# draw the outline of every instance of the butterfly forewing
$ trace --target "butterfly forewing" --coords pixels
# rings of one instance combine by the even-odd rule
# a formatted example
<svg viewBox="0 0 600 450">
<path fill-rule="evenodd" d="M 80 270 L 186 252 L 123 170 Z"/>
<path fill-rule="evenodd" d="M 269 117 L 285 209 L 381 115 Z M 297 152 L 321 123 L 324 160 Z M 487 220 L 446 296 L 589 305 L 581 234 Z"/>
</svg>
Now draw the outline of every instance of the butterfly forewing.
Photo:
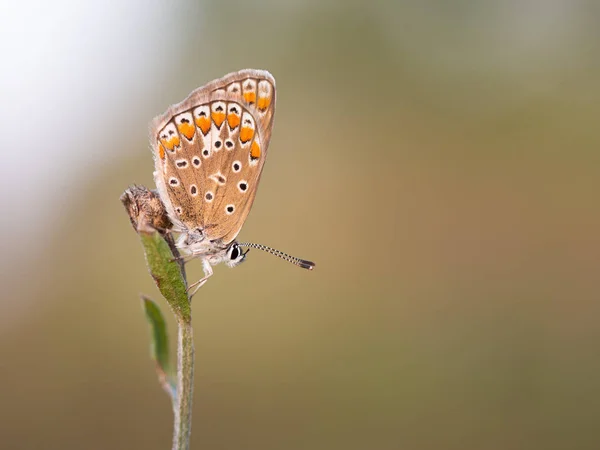
<svg viewBox="0 0 600 450">
<path fill-rule="evenodd" d="M 184 101 L 169 108 L 167 112 L 153 120 L 151 127 L 153 149 L 155 156 L 155 180 L 161 197 L 174 224 L 181 231 L 200 229 L 208 239 L 229 243 L 237 236 L 251 208 L 265 160 L 273 123 L 275 104 L 275 81 L 267 71 L 243 70 L 226 76 L 192 92 Z"/>
</svg>

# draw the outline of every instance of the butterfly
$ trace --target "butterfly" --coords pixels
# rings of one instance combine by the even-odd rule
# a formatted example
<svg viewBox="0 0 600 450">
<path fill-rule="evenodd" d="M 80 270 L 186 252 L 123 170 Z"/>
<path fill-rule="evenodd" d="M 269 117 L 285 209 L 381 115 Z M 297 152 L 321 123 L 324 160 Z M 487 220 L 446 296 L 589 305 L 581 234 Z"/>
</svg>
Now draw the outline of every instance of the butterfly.
<svg viewBox="0 0 600 450">
<path fill-rule="evenodd" d="M 199 258 L 202 262 L 204 277 L 187 289 L 195 288 L 191 296 L 213 275 L 212 266 L 223 262 L 233 268 L 245 260 L 249 248 L 261 249 L 303 268 L 311 270 L 316 266 L 313 262 L 294 257 L 264 245 L 252 243 L 241 243 L 236 240 L 252 206 L 266 159 L 274 121 L 276 93 L 275 78 L 265 70 L 246 69 L 226 75 L 195 90 L 183 101 L 168 108 L 166 112 L 152 120 L 150 127 L 150 136 L 155 165 L 154 177 L 158 193 L 176 232 L 180 234 L 176 244 L 190 259 Z M 245 252 L 241 247 L 249 247 Z"/>
</svg>

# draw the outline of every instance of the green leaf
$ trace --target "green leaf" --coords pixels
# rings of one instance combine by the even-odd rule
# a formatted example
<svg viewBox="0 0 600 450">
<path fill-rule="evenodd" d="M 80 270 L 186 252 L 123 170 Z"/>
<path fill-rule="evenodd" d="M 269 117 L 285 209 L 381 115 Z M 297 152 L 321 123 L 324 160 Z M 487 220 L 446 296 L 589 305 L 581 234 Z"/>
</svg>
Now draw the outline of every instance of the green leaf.
<svg viewBox="0 0 600 450">
<path fill-rule="evenodd" d="M 145 314 L 151 329 L 151 355 L 156 363 L 160 381 L 167 391 L 174 392 L 175 388 L 172 369 L 171 369 L 167 331 L 164 317 L 158 305 L 148 297 L 142 296 L 142 301 Z"/>
<path fill-rule="evenodd" d="M 139 235 L 144 248 L 147 264 L 151 274 L 155 281 L 161 293 L 166 299 L 176 316 L 187 323 L 191 322 L 191 311 L 190 302 L 187 294 L 186 285 L 179 263 L 176 260 L 166 240 L 157 231 L 139 231 Z"/>
</svg>

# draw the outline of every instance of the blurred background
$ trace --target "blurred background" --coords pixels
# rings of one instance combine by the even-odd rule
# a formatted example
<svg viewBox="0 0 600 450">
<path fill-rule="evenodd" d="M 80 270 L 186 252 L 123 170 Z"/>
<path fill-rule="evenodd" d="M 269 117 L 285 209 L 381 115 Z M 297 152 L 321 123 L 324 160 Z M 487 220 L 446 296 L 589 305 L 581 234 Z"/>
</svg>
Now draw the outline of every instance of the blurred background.
<svg viewBox="0 0 600 450">
<path fill-rule="evenodd" d="M 195 88 L 226 73 L 246 67 L 269 69 L 277 79 L 278 105 L 270 151 L 257 198 L 240 238 L 266 244 L 318 263 L 312 274 L 252 250 L 247 262 L 233 271 L 222 265 L 193 301 L 196 348 L 195 396 L 192 449 L 599 449 L 600 383 L 600 252 L 598 194 L 600 187 L 600 36 L 598 3 L 584 0 L 428 1 L 201 1 L 155 2 L 127 0 L 118 3 L 33 0 L 0 4 L 0 129 L 2 133 L 0 305 L 0 447 L 10 449 L 165 449 L 171 446 L 172 414 L 168 397 L 159 386 L 149 354 L 149 335 L 138 295 L 143 292 L 164 303 L 147 272 L 141 247 L 118 197 L 133 182 L 153 187 L 153 164 L 147 136 L 148 122 Z M 189 279 L 202 277 L 200 262 L 188 264 Z"/>
</svg>

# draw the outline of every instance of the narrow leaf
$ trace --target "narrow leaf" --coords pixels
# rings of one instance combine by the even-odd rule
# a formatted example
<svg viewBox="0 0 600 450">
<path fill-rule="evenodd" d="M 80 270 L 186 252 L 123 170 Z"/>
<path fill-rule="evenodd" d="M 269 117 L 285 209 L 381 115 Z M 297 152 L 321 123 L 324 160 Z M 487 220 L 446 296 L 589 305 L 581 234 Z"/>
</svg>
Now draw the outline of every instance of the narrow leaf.
<svg viewBox="0 0 600 450">
<path fill-rule="evenodd" d="M 170 360 L 168 340 L 165 319 L 158 305 L 149 298 L 142 296 L 142 302 L 145 314 L 151 330 L 151 355 L 157 366 L 157 371 L 159 376 L 159 380 L 167 392 L 173 395 L 175 388 Z"/>
<path fill-rule="evenodd" d="M 177 317 L 188 323 L 191 319 L 191 309 L 184 279 L 181 268 L 165 239 L 156 231 L 140 231 L 139 235 L 145 250 L 146 259 L 150 272 L 156 283 L 161 293 L 167 301 Z"/>
</svg>

